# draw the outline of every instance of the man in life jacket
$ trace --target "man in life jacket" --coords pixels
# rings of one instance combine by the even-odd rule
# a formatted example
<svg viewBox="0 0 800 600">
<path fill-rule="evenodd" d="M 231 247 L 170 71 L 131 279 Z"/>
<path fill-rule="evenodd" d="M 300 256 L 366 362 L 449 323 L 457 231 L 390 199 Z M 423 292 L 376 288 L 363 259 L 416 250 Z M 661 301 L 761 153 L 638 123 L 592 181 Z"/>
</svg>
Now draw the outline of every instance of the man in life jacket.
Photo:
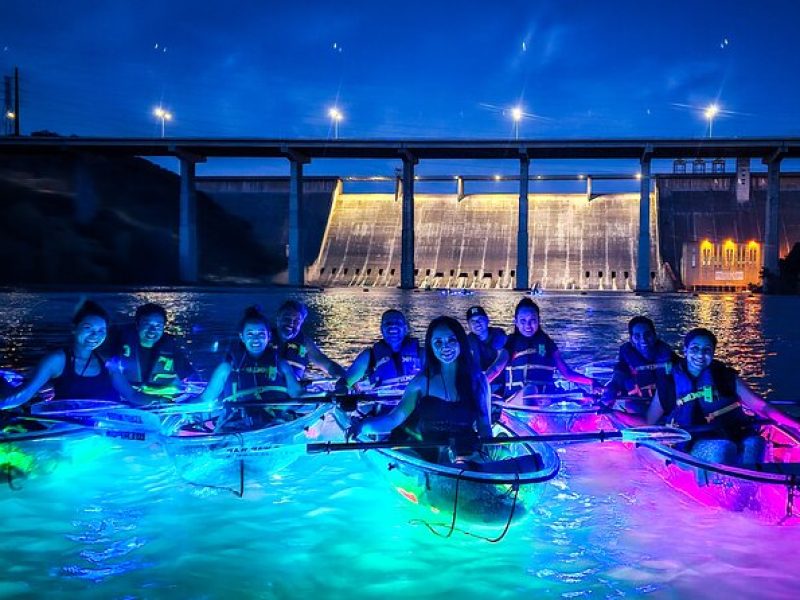
<svg viewBox="0 0 800 600">
<path fill-rule="evenodd" d="M 575 371 L 564 361 L 556 344 L 541 328 L 539 307 L 529 298 L 523 298 L 517 305 L 515 312 L 515 330 L 508 337 L 500 358 L 504 370 L 503 379 L 502 397 L 506 399 L 521 391 L 526 395 L 549 394 L 556 392 L 554 377 L 556 370 L 565 379 L 573 383 L 590 387 L 594 390 L 599 385 L 593 379 Z"/>
<path fill-rule="evenodd" d="M 507 337 L 506 333 L 499 327 L 491 327 L 488 315 L 481 306 L 473 306 L 466 312 L 466 318 L 469 329 L 468 339 L 472 355 L 491 384 L 502 373 L 503 367 L 501 357 L 501 351 L 506 343 Z"/>
<path fill-rule="evenodd" d="M 310 364 L 323 370 L 331 377 L 338 378 L 343 376 L 345 372 L 341 366 L 329 358 L 321 351 L 313 340 L 302 332 L 302 326 L 308 315 L 308 309 L 303 303 L 293 300 L 287 300 L 279 308 L 277 314 L 277 325 L 271 338 L 271 343 L 277 351 L 279 358 L 287 362 L 292 368 L 298 381 L 307 380 L 306 371 Z"/>
<path fill-rule="evenodd" d="M 147 302 L 136 309 L 133 323 L 119 328 L 111 337 L 104 352 L 111 356 L 118 357 L 124 377 L 136 388 L 148 394 L 167 395 L 181 392 L 186 381 L 199 379 L 186 354 L 172 334 L 164 333 L 167 322 L 167 313 L 162 305 Z"/>
<path fill-rule="evenodd" d="M 677 354 L 665 343 L 657 337 L 654 323 L 649 318 L 640 315 L 631 319 L 628 324 L 629 340 L 620 346 L 618 357 L 611 379 L 604 390 L 602 398 L 604 403 L 611 405 L 619 398 L 624 398 L 622 409 L 627 412 L 644 416 L 658 387 L 664 384 L 678 358 Z"/>
<path fill-rule="evenodd" d="M 382 338 L 360 353 L 337 384 L 337 388 L 341 391 L 352 387 L 366 377 L 372 387 L 385 387 L 402 386 L 421 370 L 423 359 L 423 352 L 417 339 L 408 335 L 409 331 L 407 320 L 401 310 L 391 309 L 384 312 L 381 319 L 381 330 Z"/>
<path fill-rule="evenodd" d="M 735 370 L 714 358 L 718 339 L 708 329 L 698 328 L 690 331 L 684 338 L 685 357 L 676 363 L 667 384 L 656 392 L 647 414 L 648 424 L 664 423 L 689 429 L 694 435 L 687 448 L 691 454 L 708 462 L 735 465 L 744 465 L 763 462 L 765 443 L 751 417 L 743 411 L 743 407 L 780 425 L 796 430 L 798 424 L 761 398 L 740 378 Z"/>
</svg>

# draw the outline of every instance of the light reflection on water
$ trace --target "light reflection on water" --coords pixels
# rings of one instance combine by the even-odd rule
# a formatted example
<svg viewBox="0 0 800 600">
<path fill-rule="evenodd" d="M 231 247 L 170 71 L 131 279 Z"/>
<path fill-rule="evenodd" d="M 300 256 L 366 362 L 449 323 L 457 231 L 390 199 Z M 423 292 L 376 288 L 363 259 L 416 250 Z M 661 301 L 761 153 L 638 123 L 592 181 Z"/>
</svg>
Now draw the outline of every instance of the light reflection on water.
<svg viewBox="0 0 800 600">
<path fill-rule="evenodd" d="M 191 487 L 180 481 L 160 447 L 111 447 L 103 440 L 81 439 L 78 466 L 60 465 L 53 473 L 23 482 L 22 491 L 0 490 L 4 543 L 0 550 L 0 597 L 108 597 L 276 598 L 316 596 L 330 598 L 438 597 L 456 593 L 467 598 L 506 597 L 613 597 L 646 595 L 653 598 L 793 597 L 800 582 L 798 570 L 788 567 L 800 550 L 797 530 L 762 525 L 738 515 L 703 509 L 667 487 L 636 460 L 634 452 L 613 444 L 574 446 L 563 451 L 564 471 L 551 485 L 539 511 L 513 529 L 502 543 L 493 546 L 459 534 L 445 541 L 408 522 L 419 515 L 355 455 L 304 456 L 277 479 L 249 484 L 243 500 L 224 492 Z M 638 296 L 628 295 L 564 295 L 539 297 L 544 326 L 574 363 L 613 357 L 630 317 L 643 311 L 653 318 L 666 341 L 674 345 L 691 326 L 710 326 L 721 338 L 720 356 L 737 364 L 746 378 L 772 398 L 795 398 L 791 375 L 800 357 L 800 332 L 792 325 L 800 303 L 797 299 L 741 296 Z M 422 336 L 427 320 L 443 312 L 462 318 L 469 305 L 481 302 L 499 325 L 509 326 L 518 296 L 501 292 L 469 297 L 447 297 L 425 292 L 338 290 L 297 294 L 312 306 L 308 329 L 334 359 L 349 359 L 378 333 L 378 317 L 386 307 L 400 307 L 410 315 L 415 334 Z M 213 293 L 191 291 L 93 295 L 115 314 L 130 315 L 141 300 L 160 301 L 169 307 L 176 329 L 186 332 L 194 359 L 208 370 L 218 358 L 210 350 L 215 339 L 223 349 L 242 308 L 257 300 L 271 313 L 286 296 L 272 291 Z M 5 310 L 0 332 L 2 366 L 19 368 L 38 358 L 46 345 L 58 344 L 68 333 L 68 316 L 78 297 L 73 294 L 15 294 L 0 295 Z"/>
</svg>

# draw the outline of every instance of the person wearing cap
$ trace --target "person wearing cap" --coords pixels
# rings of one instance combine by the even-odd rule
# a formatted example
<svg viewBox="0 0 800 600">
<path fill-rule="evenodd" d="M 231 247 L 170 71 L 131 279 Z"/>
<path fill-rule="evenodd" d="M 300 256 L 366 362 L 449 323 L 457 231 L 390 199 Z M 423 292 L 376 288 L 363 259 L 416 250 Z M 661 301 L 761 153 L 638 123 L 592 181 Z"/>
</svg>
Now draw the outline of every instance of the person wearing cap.
<svg viewBox="0 0 800 600">
<path fill-rule="evenodd" d="M 391 309 L 384 312 L 381 319 L 381 332 L 382 338 L 360 353 L 337 384 L 337 389 L 342 390 L 351 388 L 360 381 L 367 378 L 372 386 L 381 386 L 388 387 L 402 385 L 419 372 L 422 367 L 424 355 L 418 340 L 410 335 L 407 321 L 402 311 Z"/>
<path fill-rule="evenodd" d="M 496 379 L 503 369 L 502 361 L 500 354 L 506 342 L 507 336 L 501 328 L 491 327 L 489 318 L 485 310 L 480 306 L 474 306 L 467 309 L 466 318 L 469 329 L 468 339 L 471 351 L 490 383 Z"/>
<path fill-rule="evenodd" d="M 308 309 L 304 304 L 295 300 L 287 300 L 279 308 L 277 312 L 277 325 L 271 343 L 277 351 L 280 359 L 286 361 L 292 368 L 296 377 L 300 382 L 304 379 L 308 366 L 313 365 L 323 370 L 331 377 L 341 377 L 345 376 L 345 370 L 337 363 L 326 356 L 311 338 L 302 332 L 302 326 L 308 314 Z"/>
</svg>

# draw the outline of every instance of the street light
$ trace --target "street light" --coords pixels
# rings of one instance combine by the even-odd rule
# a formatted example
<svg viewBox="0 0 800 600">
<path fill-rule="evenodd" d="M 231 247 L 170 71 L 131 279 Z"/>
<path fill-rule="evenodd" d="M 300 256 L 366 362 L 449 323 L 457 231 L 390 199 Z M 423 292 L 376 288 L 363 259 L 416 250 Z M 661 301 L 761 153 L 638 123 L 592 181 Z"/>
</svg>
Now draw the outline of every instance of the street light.
<svg viewBox="0 0 800 600">
<path fill-rule="evenodd" d="M 161 123 L 161 138 L 165 137 L 165 121 L 171 121 L 173 117 L 171 113 L 159 106 L 154 109 L 153 113 L 156 118 L 160 119 Z"/>
<path fill-rule="evenodd" d="M 713 121 L 716 116 L 720 110 L 718 104 L 710 104 L 705 110 L 705 116 L 709 123 L 708 132 L 708 138 L 712 137 Z"/>
<path fill-rule="evenodd" d="M 12 121 L 15 120 L 16 116 L 14 112 L 10 110 L 8 111 L 7 111 L 5 115 L 7 119 Z"/>
<path fill-rule="evenodd" d="M 511 112 L 514 123 L 514 127 L 515 139 L 519 139 L 519 124 L 522 119 L 523 115 L 523 111 L 521 107 L 518 106 L 513 108 Z"/>
<path fill-rule="evenodd" d="M 339 122 L 343 119 L 343 114 L 335 107 L 328 110 L 328 114 L 332 121 L 334 129 L 334 139 L 338 139 Z"/>
</svg>

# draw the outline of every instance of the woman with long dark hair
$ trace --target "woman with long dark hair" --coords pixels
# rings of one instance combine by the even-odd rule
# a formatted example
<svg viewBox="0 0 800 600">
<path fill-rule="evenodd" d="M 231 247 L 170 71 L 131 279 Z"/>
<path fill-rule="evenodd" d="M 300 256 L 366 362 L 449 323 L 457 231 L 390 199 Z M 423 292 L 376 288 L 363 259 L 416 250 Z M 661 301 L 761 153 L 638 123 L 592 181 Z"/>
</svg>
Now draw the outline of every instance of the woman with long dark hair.
<svg viewBox="0 0 800 600">
<path fill-rule="evenodd" d="M 394 437 L 450 445 L 456 458 L 462 458 L 476 452 L 478 436 L 491 437 L 490 408 L 491 398 L 488 381 L 473 358 L 465 331 L 459 322 L 449 317 L 441 316 L 432 321 L 428 327 L 425 340 L 425 367 L 409 383 L 399 404 L 388 414 L 352 420 L 348 435 L 393 433 Z M 428 459 L 442 461 L 440 453 L 423 454 Z"/>
<path fill-rule="evenodd" d="M 146 403 L 149 399 L 134 391 L 122 374 L 117 359 L 107 361 L 98 353 L 98 349 L 106 339 L 109 321 L 108 313 L 94 301 L 85 300 L 78 307 L 72 319 L 73 328 L 70 344 L 47 355 L 42 359 L 32 377 L 10 395 L 0 400 L 0 409 L 8 409 L 18 407 L 31 400 L 47 383 L 52 382 L 54 400 L 73 399 L 84 399 L 118 401 L 122 400 L 132 404 Z"/>
</svg>

